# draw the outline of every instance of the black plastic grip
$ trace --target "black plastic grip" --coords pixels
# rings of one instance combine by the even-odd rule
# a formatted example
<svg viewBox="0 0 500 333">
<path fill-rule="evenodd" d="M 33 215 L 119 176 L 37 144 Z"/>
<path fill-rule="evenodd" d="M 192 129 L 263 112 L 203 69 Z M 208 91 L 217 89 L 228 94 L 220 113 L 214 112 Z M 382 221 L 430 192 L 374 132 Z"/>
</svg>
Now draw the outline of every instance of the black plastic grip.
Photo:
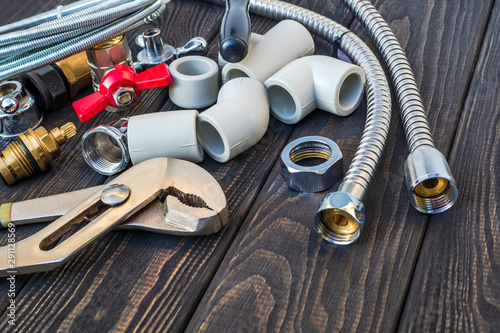
<svg viewBox="0 0 500 333">
<path fill-rule="evenodd" d="M 226 0 L 226 11 L 222 21 L 220 32 L 220 54 L 225 61 L 232 63 L 238 62 L 244 59 L 248 52 L 249 41 L 251 30 L 251 23 L 249 13 L 249 8 L 250 0 Z"/>
</svg>

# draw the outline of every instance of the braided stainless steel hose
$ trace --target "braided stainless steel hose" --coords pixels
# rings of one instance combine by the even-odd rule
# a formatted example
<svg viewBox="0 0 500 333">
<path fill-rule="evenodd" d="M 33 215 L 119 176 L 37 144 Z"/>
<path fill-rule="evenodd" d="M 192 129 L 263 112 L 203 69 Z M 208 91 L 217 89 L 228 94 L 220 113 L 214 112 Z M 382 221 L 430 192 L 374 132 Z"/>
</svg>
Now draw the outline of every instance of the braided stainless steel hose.
<svg viewBox="0 0 500 333">
<path fill-rule="evenodd" d="M 337 192 L 332 192 L 325 197 L 315 217 L 315 227 L 322 237 L 331 242 L 344 245 L 352 243 L 359 237 L 361 228 L 365 219 L 362 200 L 372 179 L 384 148 L 390 123 L 391 113 L 391 98 L 389 86 L 382 68 L 374 54 L 357 36 L 341 25 L 332 20 L 304 8 L 280 1 L 268 0 L 252 0 L 250 4 L 250 10 L 254 13 L 278 20 L 291 19 L 298 21 L 315 34 L 333 43 L 338 42 L 341 49 L 358 65 L 364 70 L 367 80 L 366 86 L 367 94 L 367 113 L 364 131 L 356 153 L 343 180 Z M 211 0 L 222 5 L 225 1 L 215 1 Z"/>
<path fill-rule="evenodd" d="M 141 0 L 135 2 L 139 9 L 119 19 L 115 19 L 108 23 L 104 26 L 99 28 L 99 24 L 94 23 L 93 30 L 87 32 L 87 27 L 80 29 L 83 34 L 58 43 L 54 45 L 45 45 L 40 49 L 21 54 L 16 54 L 0 61 L 0 81 L 10 77 L 51 63 L 82 51 L 98 44 L 106 40 L 131 30 L 140 25 L 145 24 L 155 19 L 162 13 L 165 7 L 166 0 Z M 74 28 L 79 28 L 82 24 L 77 24 Z M 50 25 L 49 21 L 42 26 Z M 131 10 L 127 6 L 126 11 Z M 90 19 L 96 19 L 93 15 Z M 36 27 L 30 29 L 38 28 Z"/>
<path fill-rule="evenodd" d="M 405 176 L 412 204 L 419 211 L 430 214 L 442 212 L 452 207 L 458 196 L 457 187 L 449 166 L 444 155 L 435 148 L 428 122 L 417 84 L 404 51 L 386 22 L 370 2 L 366 0 L 342 0 L 369 32 L 388 66 L 398 99 L 398 103 L 410 153 L 405 164 Z"/>
</svg>

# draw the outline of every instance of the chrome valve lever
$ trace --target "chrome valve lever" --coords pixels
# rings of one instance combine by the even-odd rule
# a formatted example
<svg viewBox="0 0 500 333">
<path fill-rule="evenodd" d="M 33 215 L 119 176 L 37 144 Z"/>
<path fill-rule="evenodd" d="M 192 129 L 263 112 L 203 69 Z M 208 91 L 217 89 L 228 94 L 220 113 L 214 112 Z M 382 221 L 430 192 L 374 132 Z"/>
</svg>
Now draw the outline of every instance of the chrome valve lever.
<svg viewBox="0 0 500 333">
<path fill-rule="evenodd" d="M 152 66 L 162 63 L 166 63 L 168 64 L 179 57 L 191 55 L 203 55 L 205 52 L 207 47 L 207 43 L 205 39 L 201 37 L 194 37 L 183 46 L 176 48 L 168 44 L 164 43 L 161 37 L 161 30 L 157 28 L 152 28 L 137 36 L 135 40 L 137 45 L 143 48 L 137 56 L 138 62 L 134 64 L 134 67 L 144 70 Z"/>
</svg>

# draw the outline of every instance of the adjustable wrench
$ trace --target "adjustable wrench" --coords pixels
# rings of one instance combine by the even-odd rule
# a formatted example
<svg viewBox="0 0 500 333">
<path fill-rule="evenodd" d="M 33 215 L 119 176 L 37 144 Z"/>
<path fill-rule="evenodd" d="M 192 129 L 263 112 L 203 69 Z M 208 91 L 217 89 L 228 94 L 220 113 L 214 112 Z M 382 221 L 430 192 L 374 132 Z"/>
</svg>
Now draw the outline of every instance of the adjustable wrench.
<svg viewBox="0 0 500 333">
<path fill-rule="evenodd" d="M 37 233 L 15 244 L 15 263 L 9 260 L 9 247 L 5 246 L 0 248 L 0 276 L 5 276 L 14 270 L 18 275 L 54 269 L 65 263 L 94 241 L 114 229 L 139 229 L 162 233 L 184 235 L 202 235 L 216 232 L 227 223 L 226 198 L 219 184 L 206 170 L 190 162 L 168 158 L 155 158 L 141 163 L 131 168 L 106 185 L 86 189 L 53 196 L 0 206 L 0 220 L 5 227 L 11 222 L 16 226 L 29 223 L 56 220 Z M 65 238 L 61 239 L 73 229 L 81 228 Z"/>
</svg>

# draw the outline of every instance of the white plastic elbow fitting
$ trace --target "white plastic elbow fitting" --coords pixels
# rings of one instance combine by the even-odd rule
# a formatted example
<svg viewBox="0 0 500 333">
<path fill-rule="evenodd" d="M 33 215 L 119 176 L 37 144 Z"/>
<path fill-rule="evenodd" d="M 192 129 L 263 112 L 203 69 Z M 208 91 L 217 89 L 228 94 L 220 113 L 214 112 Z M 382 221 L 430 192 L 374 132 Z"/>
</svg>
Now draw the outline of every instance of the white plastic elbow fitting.
<svg viewBox="0 0 500 333">
<path fill-rule="evenodd" d="M 316 55 L 297 59 L 284 67 L 263 83 L 268 91 L 271 110 L 275 117 L 286 124 L 295 124 L 317 108 L 341 116 L 346 116 L 350 114 L 358 107 L 363 95 L 365 80 L 365 75 L 362 69 L 358 66 L 329 57 Z"/>
<path fill-rule="evenodd" d="M 172 83 L 169 87 L 169 97 L 173 103 L 183 108 L 192 109 L 204 108 L 212 105 L 216 102 L 219 89 L 219 68 L 216 62 L 207 57 L 199 56 L 187 56 L 178 59 L 172 62 L 169 67 L 170 74 L 172 78 Z"/>
<path fill-rule="evenodd" d="M 305 27 L 296 21 L 290 20 L 283 20 L 263 35 L 252 33 L 249 42 L 249 48 L 247 56 L 240 63 L 229 63 L 225 65 L 222 71 L 222 78 L 224 83 L 232 79 L 240 77 L 250 77 L 262 83 L 272 75 L 292 61 L 301 57 L 314 54 L 314 41 L 311 35 Z"/>
<path fill-rule="evenodd" d="M 217 104 L 208 109 L 198 116 L 198 134 L 199 140 L 206 152 L 214 159 L 219 162 L 224 163 L 253 146 L 262 138 L 267 129 L 269 122 L 269 107 L 267 93 L 263 85 L 254 79 L 246 78 L 239 78 L 230 81 L 222 87 L 219 93 Z"/>
<path fill-rule="evenodd" d="M 146 160 L 158 157 L 165 157 L 176 158 L 198 163 L 202 161 L 205 153 L 197 141 L 196 120 L 199 111 L 193 110 L 183 110 L 181 111 L 170 111 L 147 114 L 132 117 L 129 119 L 127 136 L 129 156 L 134 165 Z"/>
</svg>

